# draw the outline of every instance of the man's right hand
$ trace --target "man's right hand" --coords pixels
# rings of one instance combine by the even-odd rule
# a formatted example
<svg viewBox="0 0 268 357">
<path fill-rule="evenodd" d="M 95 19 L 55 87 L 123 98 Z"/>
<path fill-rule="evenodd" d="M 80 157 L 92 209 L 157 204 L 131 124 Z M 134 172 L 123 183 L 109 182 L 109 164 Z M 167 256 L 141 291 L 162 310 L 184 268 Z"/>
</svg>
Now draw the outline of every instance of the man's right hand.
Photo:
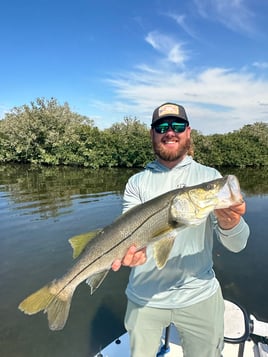
<svg viewBox="0 0 268 357">
<path fill-rule="evenodd" d="M 141 249 L 137 251 L 135 246 L 133 245 L 127 250 L 126 254 L 123 258 L 122 260 L 118 259 L 116 259 L 113 263 L 111 267 L 113 271 L 118 271 L 122 265 L 124 266 L 133 267 L 144 264 L 145 263 L 147 258 L 146 253 L 146 247 Z"/>
</svg>

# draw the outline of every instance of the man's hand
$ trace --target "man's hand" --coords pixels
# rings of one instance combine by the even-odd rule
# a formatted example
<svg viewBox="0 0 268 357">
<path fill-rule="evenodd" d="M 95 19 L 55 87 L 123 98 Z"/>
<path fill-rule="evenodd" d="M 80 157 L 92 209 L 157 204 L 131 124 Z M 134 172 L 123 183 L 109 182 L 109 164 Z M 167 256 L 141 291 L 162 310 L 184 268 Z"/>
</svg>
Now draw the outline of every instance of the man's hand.
<svg viewBox="0 0 268 357">
<path fill-rule="evenodd" d="M 122 265 L 132 267 L 144 264 L 145 263 L 147 258 L 146 253 L 146 248 L 137 251 L 135 246 L 133 244 L 128 250 L 126 254 L 122 260 L 117 259 L 113 262 L 112 267 L 111 267 L 113 271 L 118 271 Z"/>
<path fill-rule="evenodd" d="M 214 212 L 218 220 L 218 223 L 221 228 L 226 230 L 231 229 L 236 226 L 239 222 L 240 221 L 240 217 L 246 212 L 246 205 L 244 201 L 242 204 L 231 206 L 229 208 L 221 209 L 216 209 Z"/>
</svg>

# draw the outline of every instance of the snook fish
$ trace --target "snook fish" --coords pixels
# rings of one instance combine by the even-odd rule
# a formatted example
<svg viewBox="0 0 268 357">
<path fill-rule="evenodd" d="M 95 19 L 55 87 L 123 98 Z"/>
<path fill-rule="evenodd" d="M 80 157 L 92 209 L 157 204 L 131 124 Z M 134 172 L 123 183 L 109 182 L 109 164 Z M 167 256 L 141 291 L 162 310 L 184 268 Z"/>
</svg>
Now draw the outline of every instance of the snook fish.
<svg viewBox="0 0 268 357">
<path fill-rule="evenodd" d="M 73 294 L 76 288 L 85 279 L 91 288 L 91 295 L 98 288 L 108 273 L 114 260 L 123 258 L 127 250 L 131 245 L 135 245 L 137 249 L 153 244 L 155 262 L 158 269 L 164 268 L 178 231 L 190 225 L 197 225 L 204 221 L 213 210 L 219 208 L 225 208 L 242 202 L 239 183 L 236 177 L 232 175 L 227 176 L 194 186 L 172 190 L 146 202 L 134 207 L 123 214 L 110 225 L 95 233 L 90 232 L 74 237 L 69 240 L 73 248 L 75 258 L 80 256 L 76 263 L 60 278 L 54 280 L 22 301 L 19 306 L 20 310 L 29 315 L 34 314 L 43 310 L 47 313 L 50 330 L 59 330 L 63 328 L 67 320 Z"/>
</svg>

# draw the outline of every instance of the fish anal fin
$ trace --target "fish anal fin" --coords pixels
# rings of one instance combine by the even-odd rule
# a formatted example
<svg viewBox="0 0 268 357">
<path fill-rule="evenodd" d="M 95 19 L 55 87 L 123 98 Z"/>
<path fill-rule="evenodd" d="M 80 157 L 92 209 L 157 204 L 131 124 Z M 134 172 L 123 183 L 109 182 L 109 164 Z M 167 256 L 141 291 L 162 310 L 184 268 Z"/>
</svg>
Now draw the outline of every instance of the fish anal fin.
<svg viewBox="0 0 268 357">
<path fill-rule="evenodd" d="M 91 296 L 101 284 L 107 275 L 109 271 L 110 270 L 106 270 L 99 273 L 93 275 L 86 280 L 86 283 L 90 286 L 91 290 Z"/>
<path fill-rule="evenodd" d="M 169 257 L 170 252 L 173 246 L 175 237 L 171 236 L 162 239 L 154 243 L 153 248 L 153 252 L 156 265 L 159 270 L 160 270 L 164 268 Z"/>
<path fill-rule="evenodd" d="M 72 294 L 71 296 L 69 296 L 67 300 L 61 300 L 60 298 L 56 297 L 55 297 L 53 301 L 45 311 L 44 309 L 44 313 L 47 313 L 48 319 L 48 323 L 50 330 L 56 331 L 57 330 L 62 330 L 65 325 L 68 318 L 71 302 L 72 298 Z"/>
<path fill-rule="evenodd" d="M 76 258 L 82 253 L 89 242 L 90 241 L 100 232 L 100 230 L 96 230 L 98 231 L 89 232 L 78 235 L 75 236 L 69 239 L 69 243 L 70 243 L 73 249 L 73 256 L 74 260 Z"/>
</svg>

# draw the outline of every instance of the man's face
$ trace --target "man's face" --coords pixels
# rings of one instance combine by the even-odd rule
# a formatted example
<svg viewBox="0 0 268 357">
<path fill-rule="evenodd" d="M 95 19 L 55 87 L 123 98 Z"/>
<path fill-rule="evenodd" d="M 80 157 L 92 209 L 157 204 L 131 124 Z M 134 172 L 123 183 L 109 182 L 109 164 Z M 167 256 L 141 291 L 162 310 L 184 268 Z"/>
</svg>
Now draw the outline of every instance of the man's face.
<svg viewBox="0 0 268 357">
<path fill-rule="evenodd" d="M 183 159 L 187 153 L 190 147 L 191 143 L 190 136 L 191 129 L 188 125 L 183 132 L 175 132 L 170 125 L 166 132 L 162 133 L 158 133 L 153 127 L 151 130 L 151 137 L 154 151 L 160 161 L 172 163 L 173 162 L 177 163 Z M 157 122 L 157 126 L 159 124 L 166 123 L 170 124 L 173 122 L 177 123 L 177 120 L 173 119 L 160 120 L 162 121 Z M 176 130 L 175 126 L 173 123 L 175 130 Z"/>
</svg>

